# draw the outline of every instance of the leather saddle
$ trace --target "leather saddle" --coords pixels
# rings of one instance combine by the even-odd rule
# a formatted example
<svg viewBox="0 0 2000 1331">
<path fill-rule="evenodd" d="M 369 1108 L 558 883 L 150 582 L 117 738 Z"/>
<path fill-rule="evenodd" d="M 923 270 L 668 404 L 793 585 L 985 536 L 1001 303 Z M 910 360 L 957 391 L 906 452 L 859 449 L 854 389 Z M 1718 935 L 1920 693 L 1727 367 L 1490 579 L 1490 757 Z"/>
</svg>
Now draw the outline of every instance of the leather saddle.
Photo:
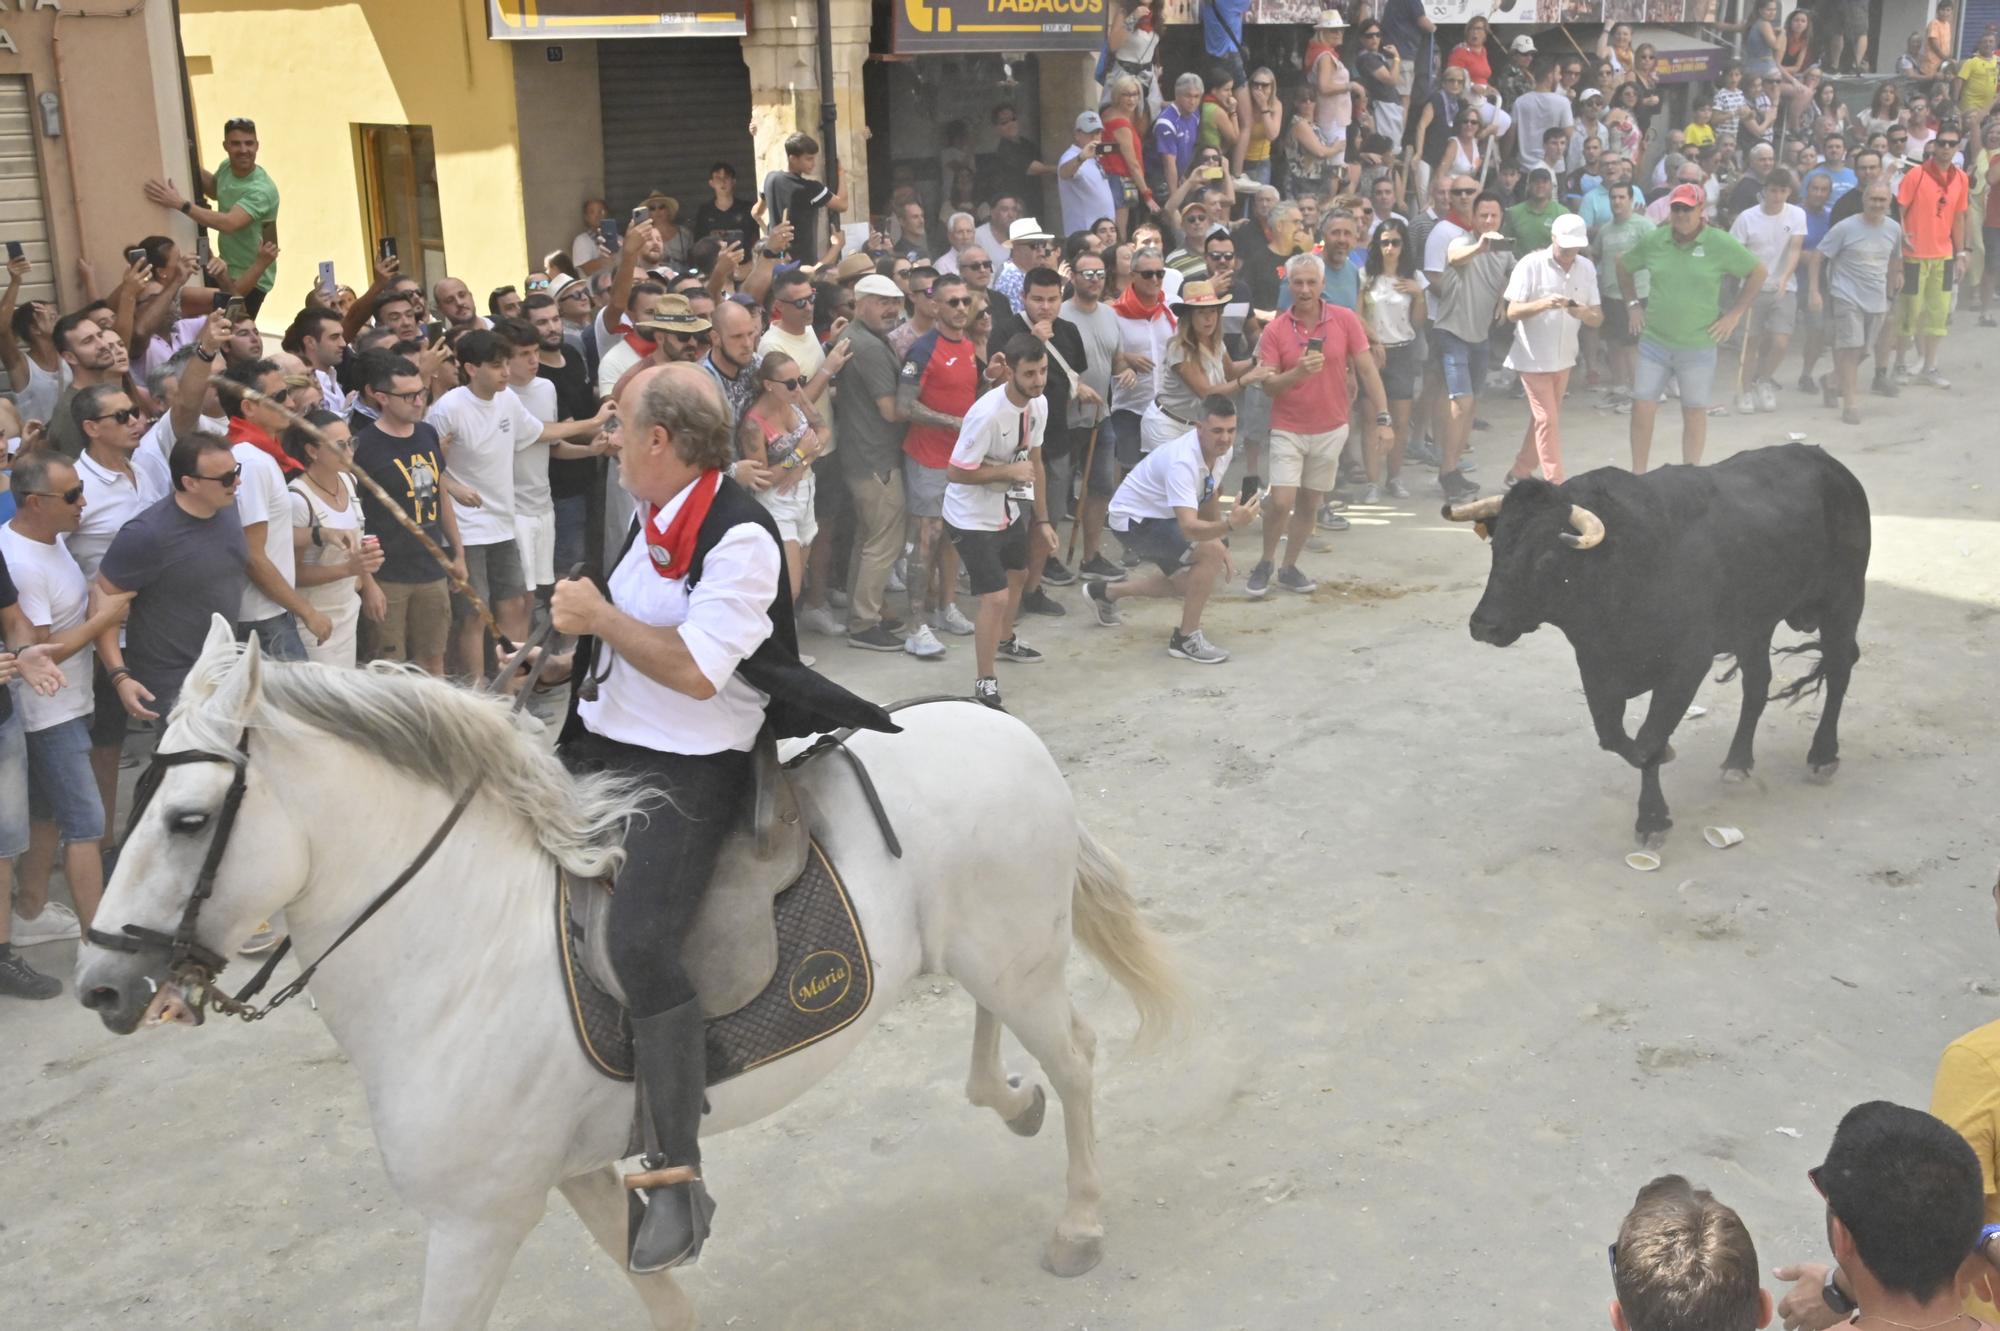
<svg viewBox="0 0 2000 1331">
<path fill-rule="evenodd" d="M 777 756 L 775 740 L 767 728 L 752 751 L 752 796 L 723 844 L 712 880 L 682 951 L 682 962 L 700 998 L 703 1014 L 712 1020 L 739 1011 L 761 994 L 774 978 L 780 951 L 774 903 L 779 894 L 799 880 L 807 866 L 810 849 L 809 821 L 799 794 Z M 588 977 L 623 1008 L 627 1000 L 610 964 L 607 933 L 611 892 L 606 882 L 573 882 L 568 906 L 583 940 L 580 959 Z"/>
</svg>

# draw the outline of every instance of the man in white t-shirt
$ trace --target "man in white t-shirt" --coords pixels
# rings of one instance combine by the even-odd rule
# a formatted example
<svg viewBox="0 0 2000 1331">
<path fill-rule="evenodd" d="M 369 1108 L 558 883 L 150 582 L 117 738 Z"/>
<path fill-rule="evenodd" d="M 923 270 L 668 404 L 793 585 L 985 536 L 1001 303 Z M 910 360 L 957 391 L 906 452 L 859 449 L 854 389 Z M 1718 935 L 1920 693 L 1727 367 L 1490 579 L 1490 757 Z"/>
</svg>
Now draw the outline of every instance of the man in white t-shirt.
<svg viewBox="0 0 2000 1331">
<path fill-rule="evenodd" d="M 278 439 L 286 420 L 272 405 L 244 398 L 245 387 L 278 402 L 286 390 L 283 372 L 270 360 L 238 361 L 218 381 L 219 396 L 229 420 L 228 441 L 240 471 L 235 508 L 247 542 L 248 574 L 236 628 L 239 641 L 256 635 L 265 653 L 281 661 L 304 661 L 307 655 L 298 631 L 301 624 L 321 643 L 332 634 L 332 622 L 297 590 L 291 507 L 282 458 L 288 458 Z M 303 470 L 294 459 L 292 470 Z"/>
<path fill-rule="evenodd" d="M 533 326 L 520 319 L 499 320 L 495 330 L 509 345 L 506 391 L 512 392 L 542 427 L 537 440 L 514 451 L 514 529 L 526 585 L 540 597 L 555 584 L 555 517 L 549 467 L 550 459 L 573 460 L 601 457 L 605 450 L 595 439 L 614 410 L 608 399 L 593 418 L 561 421 L 554 381 L 540 376 L 541 341 Z"/>
<path fill-rule="evenodd" d="M 1789 201 L 1794 189 L 1794 176 L 1784 167 L 1773 167 L 1763 179 L 1759 206 L 1739 213 L 1730 227 L 1731 234 L 1757 257 L 1769 274 L 1753 305 L 1746 329 L 1745 360 L 1754 370 L 1738 402 L 1739 413 L 1774 412 L 1778 406 L 1778 385 L 1775 375 L 1784 358 L 1795 323 L 1798 303 L 1794 273 L 1801 259 L 1807 228 L 1805 211 Z"/>
<path fill-rule="evenodd" d="M 467 382 L 436 400 L 425 418 L 443 440 L 447 478 L 476 497 L 477 503 L 462 502 L 453 489 L 453 503 L 470 587 L 493 612 L 502 634 L 519 644 L 530 630 L 530 598 L 515 527 L 515 454 L 538 443 L 544 426 L 507 387 L 508 363 L 513 350 L 496 332 L 478 329 L 459 339 L 458 357 Z M 454 593 L 451 673 L 483 679 L 485 626 L 467 597 Z"/>
<path fill-rule="evenodd" d="M 1041 453 L 1047 422 L 1046 388 L 1049 365 L 1047 348 L 1030 333 L 1015 336 L 999 353 L 1008 374 L 1004 386 L 977 399 L 964 417 L 947 466 L 943 510 L 946 535 L 958 553 L 979 606 L 974 623 L 976 664 L 975 699 L 997 709 L 1002 706 L 995 669 L 997 659 L 1026 664 L 1041 662 L 1040 652 L 1018 641 L 1014 625 L 1032 556 L 1054 552 L 1056 538 L 1046 505 L 1046 485 Z"/>
<path fill-rule="evenodd" d="M 1097 111 L 1086 111 L 1078 115 L 1074 123 L 1073 143 L 1061 156 L 1057 169 L 1062 232 L 1071 233 L 1089 228 L 1099 219 L 1117 216 L 1108 180 L 1101 166 L 1098 146 L 1103 140 L 1103 123 Z"/>
<path fill-rule="evenodd" d="M 1580 327 L 1601 327 L 1603 315 L 1595 266 L 1583 253 L 1589 242 L 1587 226 L 1577 214 L 1564 214 L 1552 223 L 1551 244 L 1520 259 L 1509 276 L 1505 294 L 1508 318 L 1515 323 L 1513 345 L 1504 363 L 1519 374 L 1531 410 L 1521 448 L 1508 474 L 1509 485 L 1534 473 L 1538 458 L 1545 479 L 1555 485 L 1563 482 L 1560 435 L 1560 412 L 1570 374 L 1577 360 Z"/>
<path fill-rule="evenodd" d="M 75 468 L 59 454 L 45 449 L 21 456 L 14 464 L 9 484 L 17 506 L 15 516 L 0 532 L 0 555 L 17 591 L 20 611 L 32 630 L 32 642 L 46 644 L 64 679 L 54 696 L 19 687 L 13 695 L 27 733 L 31 845 L 20 866 L 19 890 L 28 917 L 41 915 L 58 842 L 64 846 L 64 869 L 82 926 L 90 925 L 104 884 L 100 847 L 105 828 L 104 807 L 90 761 L 90 722 L 94 709 L 93 680 L 94 638 L 120 621 L 131 594 L 103 598 L 92 607 L 88 581 L 64 546 L 66 533 L 74 531 L 84 507 L 83 486 Z"/>
<path fill-rule="evenodd" d="M 1131 597 L 1178 597 L 1184 602 L 1180 623 L 1170 634 L 1167 649 L 1170 656 L 1202 664 L 1224 663 L 1230 654 L 1210 642 L 1200 628 L 1201 614 L 1216 585 L 1234 574 L 1224 539 L 1259 519 L 1261 492 L 1234 506 L 1226 517 L 1221 510 L 1222 481 L 1233 455 L 1238 419 L 1236 404 L 1227 396 L 1211 395 L 1203 401 L 1203 418 L 1197 427 L 1155 449 L 1126 477 L 1111 500 L 1109 521 L 1126 550 L 1138 554 L 1142 562 L 1122 581 L 1088 581 L 1085 590 L 1101 626 L 1115 626 L 1123 622 L 1116 602 Z"/>
</svg>

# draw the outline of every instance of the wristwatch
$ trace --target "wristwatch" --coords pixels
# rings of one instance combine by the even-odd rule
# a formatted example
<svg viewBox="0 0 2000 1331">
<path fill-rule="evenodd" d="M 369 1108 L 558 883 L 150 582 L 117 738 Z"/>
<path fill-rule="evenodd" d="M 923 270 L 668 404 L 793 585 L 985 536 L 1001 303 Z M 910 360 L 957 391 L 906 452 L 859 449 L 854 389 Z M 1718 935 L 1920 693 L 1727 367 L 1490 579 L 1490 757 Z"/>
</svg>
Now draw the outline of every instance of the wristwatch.
<svg viewBox="0 0 2000 1331">
<path fill-rule="evenodd" d="M 1384 411 L 1376 413 L 1376 421 L 1378 425 L 1389 425 L 1393 424 L 1393 418 L 1390 413 Z"/>
<path fill-rule="evenodd" d="M 193 204 L 191 200 L 184 200 L 179 207 L 179 211 L 185 215 L 191 216 Z"/>
<path fill-rule="evenodd" d="M 1837 1285 L 1835 1278 L 1838 1273 L 1838 1266 L 1829 1269 L 1822 1287 L 1822 1298 L 1827 1307 L 1843 1317 L 1851 1317 L 1858 1309 L 1859 1305 L 1849 1294 Z"/>
</svg>

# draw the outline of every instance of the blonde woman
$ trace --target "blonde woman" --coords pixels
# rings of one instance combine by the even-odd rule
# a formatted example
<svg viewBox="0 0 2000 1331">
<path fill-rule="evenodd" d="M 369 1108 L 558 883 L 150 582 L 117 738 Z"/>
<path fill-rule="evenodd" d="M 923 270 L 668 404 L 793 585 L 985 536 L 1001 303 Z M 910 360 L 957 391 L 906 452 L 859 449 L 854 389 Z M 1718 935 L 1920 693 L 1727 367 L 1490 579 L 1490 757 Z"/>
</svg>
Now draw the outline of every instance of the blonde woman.
<svg viewBox="0 0 2000 1331">
<path fill-rule="evenodd" d="M 817 531 L 812 462 L 820 455 L 831 432 L 805 393 L 807 378 L 791 356 L 775 351 L 767 352 L 755 371 L 759 396 L 747 409 L 738 430 L 738 457 L 761 463 L 775 479 L 769 487 L 753 493 L 777 522 L 794 600 L 802 593 L 805 558 Z"/>
<path fill-rule="evenodd" d="M 1119 72 L 1107 83 L 1107 103 L 1102 113 L 1103 141 L 1116 147 L 1117 151 L 1105 155 L 1099 162 L 1105 174 L 1114 200 L 1118 235 L 1127 235 L 1131 205 L 1142 196 L 1150 210 L 1154 205 L 1145 183 L 1142 138 L 1146 130 L 1141 83 L 1129 73 Z"/>
<path fill-rule="evenodd" d="M 1222 336 L 1222 307 L 1229 302 L 1208 280 L 1194 280 L 1183 285 L 1180 299 L 1170 306 L 1177 323 L 1154 372 L 1154 396 L 1142 419 L 1142 450 L 1146 453 L 1187 433 L 1203 418 L 1202 401 L 1212 395 L 1236 397 L 1247 387 L 1268 379 L 1273 371 L 1250 360 L 1234 361 L 1227 355 Z"/>
</svg>

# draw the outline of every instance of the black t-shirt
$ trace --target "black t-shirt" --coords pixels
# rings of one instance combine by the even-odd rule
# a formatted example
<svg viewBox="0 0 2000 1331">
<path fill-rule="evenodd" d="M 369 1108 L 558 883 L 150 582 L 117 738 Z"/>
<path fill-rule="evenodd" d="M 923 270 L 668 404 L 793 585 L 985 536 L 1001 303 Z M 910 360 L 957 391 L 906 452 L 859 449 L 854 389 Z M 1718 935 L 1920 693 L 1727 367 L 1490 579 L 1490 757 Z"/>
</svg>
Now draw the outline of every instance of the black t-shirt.
<svg viewBox="0 0 2000 1331">
<path fill-rule="evenodd" d="M 1245 219 L 1232 231 L 1238 256 L 1237 273 L 1241 282 L 1247 289 L 1247 298 L 1254 309 L 1273 310 L 1277 307 L 1282 280 L 1278 271 L 1281 260 L 1266 240 L 1261 225 L 1253 219 Z"/>
<path fill-rule="evenodd" d="M 448 548 L 441 520 L 442 447 L 434 427 L 418 422 L 408 438 L 385 434 L 377 422 L 370 422 L 352 436 L 354 461 L 411 517 L 440 548 Z M 378 581 L 402 584 L 428 583 L 444 578 L 444 570 L 365 486 L 361 493 L 366 531 L 380 538 L 384 562 L 375 575 Z"/>
<path fill-rule="evenodd" d="M 18 603 L 18 594 L 5 563 L 4 556 L 0 556 L 0 608 L 12 607 Z M 0 687 L 0 724 L 11 718 L 13 711 L 12 693 L 10 688 Z"/>
<path fill-rule="evenodd" d="M 1066 456 L 1071 449 L 1067 424 L 1071 390 L 1067 375 L 1051 355 L 1048 364 L 1048 379 L 1044 395 L 1048 404 L 1048 427 L 1045 433 L 1043 452 L 1045 459 L 1054 460 Z M 1051 342 L 1068 366 L 1080 376 L 1086 370 L 1086 352 L 1080 331 L 1069 321 L 1057 317 L 1053 322 Z M 1031 333 L 1025 318 L 1001 305 L 987 343 L 990 352 L 1003 350 L 1016 334 Z"/>
<path fill-rule="evenodd" d="M 980 157 L 985 169 L 985 178 L 980 187 L 980 198 L 989 202 L 1004 196 L 1012 196 L 1021 201 L 1023 212 L 1032 214 L 1041 192 L 1031 187 L 1029 168 L 1041 156 L 1038 146 L 1024 137 L 998 139 L 993 151 Z"/>
<path fill-rule="evenodd" d="M 241 521 L 233 508 L 204 519 L 184 511 L 171 495 L 133 517 L 114 537 L 99 567 L 101 578 L 122 590 L 136 592 L 125 625 L 125 661 L 161 706 L 171 706 L 194 662 L 201 656 L 213 616 L 233 622 L 239 618 L 243 593 L 248 581 L 248 550 Z"/>
<path fill-rule="evenodd" d="M 1848 190 L 1832 205 L 1828 223 L 1829 227 L 1848 217 L 1859 215 L 1863 208 L 1865 190 L 1859 186 Z M 1901 221 L 1901 205 L 1892 193 L 1889 214 L 1892 220 Z"/>
<path fill-rule="evenodd" d="M 581 355 L 567 342 L 559 349 L 564 362 L 561 367 L 538 364 L 537 376 L 554 384 L 558 419 L 568 421 L 588 419 L 596 414 L 598 402 Z M 600 473 L 600 459 L 552 459 L 549 464 L 551 495 L 557 499 L 587 495 Z"/>
<path fill-rule="evenodd" d="M 747 251 L 762 234 L 752 211 L 752 203 L 737 198 L 728 210 L 718 208 L 712 199 L 701 205 L 695 212 L 692 228 L 693 241 L 698 242 L 716 231 L 738 231 Z"/>
<path fill-rule="evenodd" d="M 767 175 L 763 192 L 766 205 L 766 216 L 774 227 L 781 221 L 791 221 L 794 233 L 789 257 L 807 264 L 817 263 L 828 238 L 822 232 L 823 205 L 833 193 L 823 182 L 786 171 L 776 171 Z"/>
</svg>

